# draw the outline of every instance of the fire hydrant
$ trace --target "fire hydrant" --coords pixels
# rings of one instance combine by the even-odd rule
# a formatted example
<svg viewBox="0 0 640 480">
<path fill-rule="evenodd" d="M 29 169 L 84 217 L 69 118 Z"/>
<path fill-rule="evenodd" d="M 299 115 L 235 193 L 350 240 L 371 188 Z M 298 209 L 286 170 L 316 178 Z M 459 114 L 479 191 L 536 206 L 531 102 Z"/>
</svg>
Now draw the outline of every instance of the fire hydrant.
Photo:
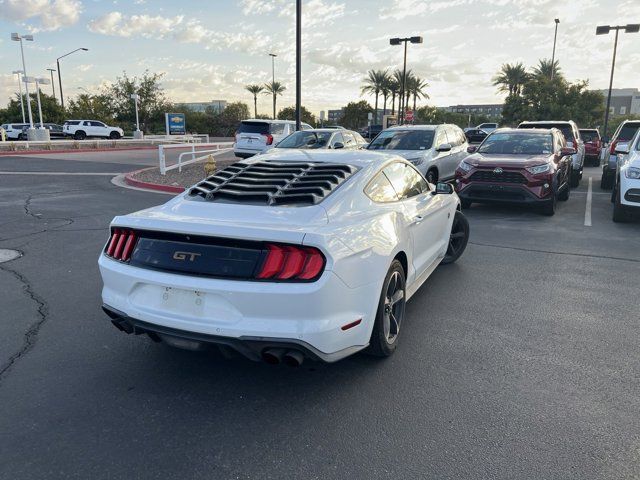
<svg viewBox="0 0 640 480">
<path fill-rule="evenodd" d="M 215 160 L 212 154 L 210 154 L 205 164 L 204 165 L 205 176 L 208 177 L 214 174 L 217 169 Z"/>
</svg>

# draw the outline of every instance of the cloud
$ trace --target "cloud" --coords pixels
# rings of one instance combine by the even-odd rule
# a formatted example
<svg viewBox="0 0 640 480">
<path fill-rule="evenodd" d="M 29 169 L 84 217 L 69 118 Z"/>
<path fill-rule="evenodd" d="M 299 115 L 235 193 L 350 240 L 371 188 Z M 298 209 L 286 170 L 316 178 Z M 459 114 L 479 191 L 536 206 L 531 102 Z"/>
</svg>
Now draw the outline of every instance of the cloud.
<svg viewBox="0 0 640 480">
<path fill-rule="evenodd" d="M 65 27 L 73 25 L 78 22 L 83 6 L 79 0 L 5 0 L 0 3 L 0 18 L 13 22 L 21 23 L 27 26 L 32 32 L 41 31 L 53 31 Z"/>
<path fill-rule="evenodd" d="M 127 37 L 136 36 L 140 36 L 146 38 L 164 39 L 178 28 L 184 22 L 184 17 L 180 15 L 173 17 L 168 17 L 144 15 L 133 15 L 126 18 L 121 12 L 113 11 L 89 22 L 88 29 L 92 32 L 107 35 Z"/>
</svg>

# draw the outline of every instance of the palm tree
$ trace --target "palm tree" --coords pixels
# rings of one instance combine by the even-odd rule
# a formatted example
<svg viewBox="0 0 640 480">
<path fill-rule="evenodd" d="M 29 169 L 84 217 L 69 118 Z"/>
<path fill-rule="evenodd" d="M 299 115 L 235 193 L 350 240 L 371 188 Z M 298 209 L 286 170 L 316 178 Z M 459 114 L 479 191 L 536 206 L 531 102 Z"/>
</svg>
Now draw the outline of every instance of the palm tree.
<svg viewBox="0 0 640 480">
<path fill-rule="evenodd" d="M 379 95 L 385 83 L 389 73 L 385 70 L 370 70 L 367 76 L 364 80 L 364 84 L 361 88 L 361 94 L 369 93 L 375 95 L 374 119 L 374 124 L 378 124 L 378 120 L 377 116 L 378 110 L 378 101 Z"/>
<path fill-rule="evenodd" d="M 399 85 L 396 80 L 393 76 L 390 76 L 388 82 L 388 86 L 390 93 L 392 97 L 392 115 L 395 115 L 395 100 L 400 88 Z"/>
<path fill-rule="evenodd" d="M 276 100 L 278 95 L 282 95 L 286 88 L 282 83 L 275 81 L 264 84 L 264 93 L 268 95 L 272 95 L 273 99 L 273 119 L 276 119 Z"/>
<path fill-rule="evenodd" d="M 428 99 L 429 95 L 424 91 L 429 85 L 426 81 L 412 74 L 407 80 L 407 92 L 409 97 L 413 95 L 413 107 L 414 113 L 416 109 L 417 99 L 420 98 Z"/>
<path fill-rule="evenodd" d="M 503 92 L 508 92 L 508 96 L 519 96 L 525 83 L 529 79 L 529 74 L 527 73 L 523 64 L 520 62 L 514 65 L 507 63 L 502 65 L 500 70 L 497 75 L 493 77 L 492 81 L 494 86 L 499 86 L 498 91 Z"/>
<path fill-rule="evenodd" d="M 255 117 L 256 119 L 258 115 L 257 110 L 257 98 L 258 94 L 262 92 L 264 89 L 264 87 L 260 85 L 254 84 L 244 86 L 246 90 L 253 94 L 254 100 L 254 107 Z"/>
<path fill-rule="evenodd" d="M 381 93 L 383 97 L 383 118 L 386 114 L 387 110 L 387 99 L 391 92 L 390 87 L 391 87 L 390 82 L 390 77 L 387 73 L 387 76 L 383 84 L 381 90 L 380 94 Z"/>
<path fill-rule="evenodd" d="M 552 61 L 548 59 L 541 59 L 536 67 L 532 68 L 532 73 L 534 77 L 551 79 L 555 78 L 559 79 L 562 78 L 562 75 L 558 60 L 555 60 L 552 65 Z"/>
<path fill-rule="evenodd" d="M 413 75 L 411 70 L 407 71 L 405 76 L 402 70 L 396 69 L 393 74 L 394 79 L 398 85 L 398 90 L 399 100 L 398 111 L 401 116 L 406 107 L 408 94 L 408 82 L 409 78 Z M 403 78 L 405 79 L 403 83 Z"/>
</svg>

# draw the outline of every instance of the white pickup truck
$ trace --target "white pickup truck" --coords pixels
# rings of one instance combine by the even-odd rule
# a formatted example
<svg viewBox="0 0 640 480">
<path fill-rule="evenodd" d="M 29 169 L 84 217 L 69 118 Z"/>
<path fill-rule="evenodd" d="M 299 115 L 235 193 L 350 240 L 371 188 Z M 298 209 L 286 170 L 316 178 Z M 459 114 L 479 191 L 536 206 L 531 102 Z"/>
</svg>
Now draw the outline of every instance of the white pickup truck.
<svg viewBox="0 0 640 480">
<path fill-rule="evenodd" d="M 91 137 L 98 137 L 114 139 L 118 139 L 122 137 L 124 133 L 120 127 L 109 126 L 102 122 L 93 120 L 67 120 L 63 126 L 63 132 L 65 136 L 72 137 L 77 140 L 82 140 Z"/>
</svg>

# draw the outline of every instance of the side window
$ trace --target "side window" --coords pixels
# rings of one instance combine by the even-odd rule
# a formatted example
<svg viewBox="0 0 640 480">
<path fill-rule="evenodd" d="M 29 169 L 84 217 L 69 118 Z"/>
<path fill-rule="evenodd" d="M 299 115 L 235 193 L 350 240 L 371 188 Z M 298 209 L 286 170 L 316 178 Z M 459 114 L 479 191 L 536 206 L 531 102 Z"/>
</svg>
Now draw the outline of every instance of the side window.
<svg viewBox="0 0 640 480">
<path fill-rule="evenodd" d="M 436 138 L 434 145 L 436 148 L 445 143 L 448 143 L 447 137 L 444 129 L 442 128 L 437 129 Z"/>
<path fill-rule="evenodd" d="M 397 162 L 390 165 L 383 170 L 389 180 L 396 191 L 401 200 L 413 197 L 429 190 L 427 183 L 423 177 L 411 166 L 401 162 Z"/>
<path fill-rule="evenodd" d="M 345 140 L 344 139 L 342 133 L 335 133 L 331 141 L 331 145 L 332 147 L 337 143 L 341 143 L 344 145 Z"/>
<path fill-rule="evenodd" d="M 270 125 L 270 133 L 278 135 L 286 133 L 285 132 L 285 124 L 279 124 L 275 123 Z M 292 128 L 291 132 L 295 131 Z"/>
<path fill-rule="evenodd" d="M 345 145 L 345 146 L 350 147 L 355 146 L 356 142 L 352 134 L 347 132 L 343 132 L 342 135 L 344 139 Z"/>
<path fill-rule="evenodd" d="M 91 125 L 97 127 L 106 127 L 106 125 L 101 122 L 95 121 L 91 122 Z"/>
<path fill-rule="evenodd" d="M 453 146 L 451 147 L 456 147 L 460 145 L 460 143 L 456 130 L 450 127 L 447 127 L 447 136 L 448 142 Z"/>
<path fill-rule="evenodd" d="M 314 127 L 311 127 L 309 124 L 303 123 L 301 125 L 301 129 L 304 130 L 310 130 Z M 293 130 L 295 130 L 295 126 L 294 125 Z"/>
<path fill-rule="evenodd" d="M 91 122 L 87 121 L 84 121 L 83 124 L 83 126 L 91 126 Z"/>
<path fill-rule="evenodd" d="M 398 199 L 397 195 L 389 180 L 381 170 L 369 183 L 363 192 L 372 200 L 381 203 L 397 201 Z"/>
</svg>

